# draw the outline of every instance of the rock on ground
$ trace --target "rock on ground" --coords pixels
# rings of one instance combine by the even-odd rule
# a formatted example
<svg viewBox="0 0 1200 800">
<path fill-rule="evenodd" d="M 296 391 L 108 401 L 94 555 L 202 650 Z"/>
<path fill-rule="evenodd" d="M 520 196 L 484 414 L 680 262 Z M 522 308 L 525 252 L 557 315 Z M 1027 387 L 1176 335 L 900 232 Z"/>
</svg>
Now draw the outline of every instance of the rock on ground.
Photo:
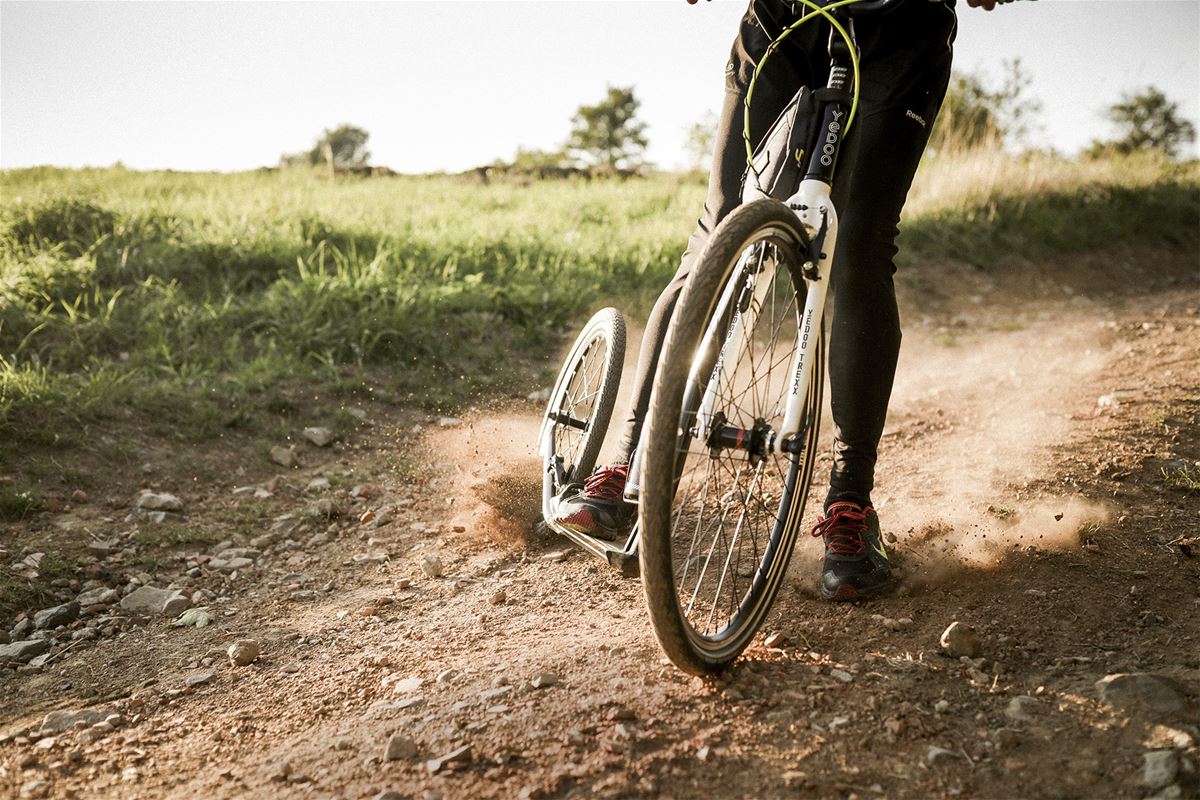
<svg viewBox="0 0 1200 800">
<path fill-rule="evenodd" d="M 1157 789 L 1162 788 L 1174 782 L 1179 770 L 1179 757 L 1173 750 L 1157 750 L 1144 753 L 1142 777 L 1141 781 L 1143 785 L 1151 789 Z"/>
<path fill-rule="evenodd" d="M 1102 701 L 1132 714 L 1140 714 L 1157 718 L 1169 718 L 1186 713 L 1188 704 L 1186 689 L 1176 681 L 1167 677 L 1150 673 L 1119 673 L 1108 675 L 1096 682 L 1095 687 Z"/>
<path fill-rule="evenodd" d="M 34 615 L 34 624 L 36 629 L 50 629 L 73 622 L 79 615 L 80 605 L 76 601 L 66 604 L 38 611 Z"/>
<path fill-rule="evenodd" d="M 234 642 L 228 649 L 228 656 L 230 661 L 237 666 L 247 666 L 259 658 L 261 652 L 259 644 L 256 640 L 250 639 L 242 639 Z"/>
<path fill-rule="evenodd" d="M 121 608 L 128 612 L 150 616 L 155 615 L 163 615 L 175 617 L 192 606 L 190 598 L 182 592 L 177 590 L 161 589 L 149 586 L 142 586 L 132 592 L 121 600 Z"/>
<path fill-rule="evenodd" d="M 62 710 L 51 712 L 45 717 L 38 734 L 42 736 L 54 735 L 71 729 L 81 722 L 89 726 L 95 725 L 103 722 L 115 713 L 112 708 L 105 707 L 95 709 L 73 710 Z"/>
<path fill-rule="evenodd" d="M 456 749 L 439 758 L 431 759 L 426 762 L 427 769 L 430 774 L 434 774 L 449 766 L 455 766 L 469 763 L 472 759 L 472 748 L 469 743 Z"/>
<path fill-rule="evenodd" d="M 104 586 L 100 586 L 80 593 L 76 598 L 76 601 L 79 605 L 84 607 L 97 604 L 110 604 L 118 600 L 119 594 L 113 589 Z"/>
<path fill-rule="evenodd" d="M 981 655 L 982 647 L 979 637 L 971 626 L 961 622 L 955 621 L 950 624 L 941 635 L 940 644 L 942 651 L 952 657 L 957 658 L 965 656 L 969 658 L 977 658 Z"/>
<path fill-rule="evenodd" d="M 46 652 L 50 649 L 50 641 L 45 639 L 37 639 L 12 642 L 12 644 L 0 645 L 0 664 L 7 661 L 26 662 L 34 657 Z"/>
<path fill-rule="evenodd" d="M 388 761 L 406 760 L 412 758 L 416 755 L 417 749 L 413 740 L 406 736 L 399 734 L 395 734 L 389 737 L 385 748 L 384 759 Z"/>
<path fill-rule="evenodd" d="M 308 427 L 303 429 L 302 434 L 303 438 L 312 444 L 317 447 L 325 447 L 331 444 L 336 438 L 335 434 L 327 428 L 321 427 Z"/>
<path fill-rule="evenodd" d="M 295 454 L 291 449 L 280 446 L 272 446 L 269 451 L 269 457 L 271 461 L 286 468 L 292 468 L 298 465 L 298 461 Z"/>
<path fill-rule="evenodd" d="M 1011 698 L 1006 708 L 1005 715 L 1011 720 L 1021 722 L 1033 722 L 1039 709 L 1039 703 L 1035 698 L 1025 695 Z"/>
<path fill-rule="evenodd" d="M 935 746 L 931 746 L 928 751 L 926 757 L 926 763 L 931 766 L 952 762 L 962 758 L 961 754 L 955 752 L 950 750 Z"/>
<path fill-rule="evenodd" d="M 179 498 L 169 493 L 158 493 L 147 491 L 137 497 L 136 505 L 139 509 L 151 511 L 183 512 L 183 503 Z"/>
<path fill-rule="evenodd" d="M 426 555 L 422 561 L 422 570 L 430 577 L 437 578 L 443 576 L 443 566 L 439 557 L 435 555 Z"/>
</svg>

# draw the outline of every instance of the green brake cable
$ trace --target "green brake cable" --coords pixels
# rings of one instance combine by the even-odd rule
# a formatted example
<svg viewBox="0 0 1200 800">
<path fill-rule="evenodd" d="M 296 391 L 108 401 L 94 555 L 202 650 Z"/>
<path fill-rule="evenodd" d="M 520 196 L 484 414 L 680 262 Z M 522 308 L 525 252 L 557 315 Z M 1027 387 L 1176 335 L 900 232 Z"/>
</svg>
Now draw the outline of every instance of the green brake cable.
<svg viewBox="0 0 1200 800">
<path fill-rule="evenodd" d="M 839 21 L 828 12 L 840 7 L 857 3 L 864 0 L 839 0 L 824 7 L 818 5 L 812 0 L 797 0 L 813 10 L 790 25 L 775 38 L 764 53 L 752 76 L 744 103 L 744 116 L 743 135 L 746 148 L 748 168 L 754 170 L 752 137 L 751 139 L 749 110 L 756 82 L 762 70 L 777 47 L 794 31 L 806 22 L 818 16 L 825 17 L 846 42 L 851 58 L 853 73 L 853 85 L 852 104 L 846 127 L 847 134 L 855 119 L 859 97 L 859 63 L 857 50 L 853 40 Z"/>
</svg>

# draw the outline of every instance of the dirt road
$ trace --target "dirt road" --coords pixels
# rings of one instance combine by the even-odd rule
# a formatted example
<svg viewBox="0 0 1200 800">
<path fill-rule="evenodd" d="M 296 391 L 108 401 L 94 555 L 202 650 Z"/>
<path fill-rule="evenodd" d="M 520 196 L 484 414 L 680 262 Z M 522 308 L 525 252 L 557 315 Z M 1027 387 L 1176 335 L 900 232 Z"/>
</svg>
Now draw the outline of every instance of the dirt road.
<svg viewBox="0 0 1200 800">
<path fill-rule="evenodd" d="M 1200 793 L 1200 308 L 1193 264 L 1176 256 L 1157 284 L 1128 265 L 1076 265 L 1048 289 L 1037 268 L 999 278 L 960 274 L 945 297 L 916 301 L 922 287 L 910 285 L 904 347 L 875 499 L 906 579 L 898 594 L 866 605 L 823 605 L 814 592 L 819 543 L 806 539 L 763 634 L 782 633 L 783 645 L 768 649 L 760 638 L 726 677 L 710 684 L 681 674 L 663 661 L 645 619 L 639 586 L 559 541 L 530 534 L 537 503 L 532 441 L 539 409 L 523 401 L 438 424 L 410 411 L 368 406 L 367 424 L 341 444 L 300 449 L 301 466 L 275 480 L 276 467 L 230 440 L 195 456 L 224 467 L 221 478 L 199 486 L 180 472 L 114 468 L 109 493 L 128 507 L 142 482 L 181 498 L 189 527 L 214 532 L 208 544 L 171 547 L 156 572 L 127 566 L 149 530 L 167 529 L 91 500 L 10 529 L 9 562 L 23 557 L 22 544 L 80 529 L 117 542 L 87 575 L 126 594 L 130 579 L 182 588 L 185 601 L 212 614 L 207 627 L 166 627 L 173 614 L 143 619 L 108 600 L 56 631 L 45 664 L 0 671 L 0 794 L 24 797 L 670 797 L 674 798 L 1197 797 Z M 938 636 L 954 620 L 974 626 L 981 644 L 977 659 L 952 659 L 939 652 Z M 229 662 L 228 646 L 253 639 L 261 653 L 246 667 Z M 45 716 L 56 709 L 99 711 L 78 723 Z M 398 445 L 419 424 L 423 428 L 419 452 Z M 173 452 L 164 444 L 151 461 L 170 462 Z M 94 584 L 63 588 L 64 602 Z"/>
</svg>

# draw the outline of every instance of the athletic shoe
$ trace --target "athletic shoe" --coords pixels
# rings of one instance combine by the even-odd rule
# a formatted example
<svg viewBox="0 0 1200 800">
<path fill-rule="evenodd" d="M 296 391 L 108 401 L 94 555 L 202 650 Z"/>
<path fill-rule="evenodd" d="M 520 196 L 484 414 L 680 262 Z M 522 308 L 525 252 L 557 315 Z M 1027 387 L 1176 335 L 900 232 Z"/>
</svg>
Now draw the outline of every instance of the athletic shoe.
<svg viewBox="0 0 1200 800">
<path fill-rule="evenodd" d="M 628 464 L 615 464 L 598 468 L 588 477 L 579 492 L 561 499 L 554 514 L 554 522 L 558 525 L 579 533 L 605 540 L 614 540 L 628 533 L 632 528 L 636 506 L 623 501 L 623 494 L 628 475 Z"/>
<path fill-rule="evenodd" d="M 836 601 L 854 601 L 878 594 L 890 588 L 892 580 L 889 557 L 883 543 L 877 514 L 870 505 L 863 506 L 850 501 L 840 501 L 830 505 L 814 529 L 812 536 L 824 538 L 825 554 L 821 577 L 821 594 L 823 598 Z"/>
</svg>

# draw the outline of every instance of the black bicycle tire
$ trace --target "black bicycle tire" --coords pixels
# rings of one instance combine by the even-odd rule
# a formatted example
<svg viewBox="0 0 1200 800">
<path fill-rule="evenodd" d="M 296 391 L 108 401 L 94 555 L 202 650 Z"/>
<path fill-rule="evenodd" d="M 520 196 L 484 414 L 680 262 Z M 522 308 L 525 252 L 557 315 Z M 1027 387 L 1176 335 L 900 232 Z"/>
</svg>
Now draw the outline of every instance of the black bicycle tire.
<svg viewBox="0 0 1200 800">
<path fill-rule="evenodd" d="M 563 363 L 552 390 L 543 417 L 543 425 L 551 424 L 550 415 L 562 400 L 564 392 L 590 345 L 600 337 L 605 338 L 607 350 L 604 368 L 595 409 L 588 423 L 570 479 L 580 481 L 593 471 L 610 422 L 620 384 L 626 344 L 626 330 L 623 316 L 615 308 L 604 308 L 591 317 L 580 332 Z"/>
<path fill-rule="evenodd" d="M 703 646 L 681 609 L 676 589 L 670 538 L 680 414 L 693 357 L 724 286 L 748 242 L 766 229 L 777 228 L 795 242 L 801 241 L 800 224 L 794 212 L 774 199 L 763 199 L 739 207 L 719 225 L 700 254 L 673 313 L 655 379 L 645 431 L 646 443 L 640 502 L 640 565 L 648 610 L 657 639 L 670 660 L 683 671 L 704 676 L 722 671 L 748 646 L 773 603 L 785 575 L 812 478 L 822 399 L 825 339 L 823 332 L 818 340 L 812 376 L 806 391 L 806 450 L 790 468 L 787 518 L 778 520 L 770 539 L 787 538 L 782 552 L 772 553 L 773 563 L 747 612 L 750 618 L 727 642 L 717 647 Z"/>
</svg>

